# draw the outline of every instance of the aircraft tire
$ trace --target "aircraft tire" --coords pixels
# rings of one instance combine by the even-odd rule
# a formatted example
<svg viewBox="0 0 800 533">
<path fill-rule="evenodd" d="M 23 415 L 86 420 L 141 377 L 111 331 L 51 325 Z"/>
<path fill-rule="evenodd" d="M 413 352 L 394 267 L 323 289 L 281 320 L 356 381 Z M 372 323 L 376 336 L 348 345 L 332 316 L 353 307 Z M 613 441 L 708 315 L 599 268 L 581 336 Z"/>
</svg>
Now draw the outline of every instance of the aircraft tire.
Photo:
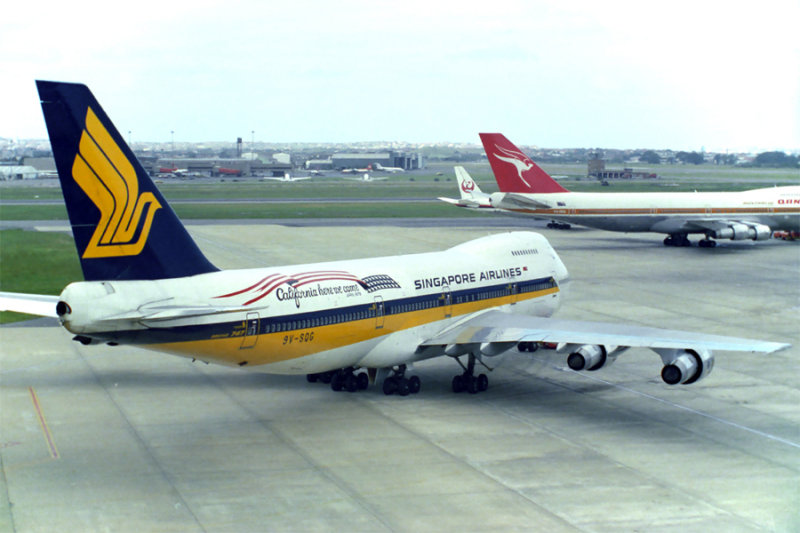
<svg viewBox="0 0 800 533">
<path fill-rule="evenodd" d="M 392 395 L 397 391 L 398 387 L 398 383 L 396 377 L 390 376 L 384 380 L 382 388 L 385 395 Z"/>
<path fill-rule="evenodd" d="M 405 396 L 409 395 L 411 391 L 410 392 L 409 380 L 404 378 L 398 379 L 397 393 L 401 396 Z"/>
<path fill-rule="evenodd" d="M 465 390 L 464 379 L 462 375 L 455 375 L 452 381 L 452 389 L 454 393 L 460 393 Z"/>
<path fill-rule="evenodd" d="M 307 381 L 310 383 L 314 383 L 318 381 L 319 377 L 319 375 L 317 374 L 312 374 L 307 374 Z"/>
<path fill-rule="evenodd" d="M 474 376 L 470 376 L 465 380 L 467 381 L 466 388 L 467 392 L 471 394 L 477 394 L 479 391 L 477 380 Z"/>
<path fill-rule="evenodd" d="M 356 375 L 351 372 L 346 375 L 344 380 L 345 384 L 345 387 L 347 391 L 352 393 L 356 392 L 359 388 L 358 379 Z"/>
<path fill-rule="evenodd" d="M 344 388 L 345 384 L 345 376 L 340 372 L 336 372 L 332 377 L 330 382 L 332 390 L 336 391 L 340 391 Z"/>
<path fill-rule="evenodd" d="M 477 378 L 477 384 L 478 392 L 482 392 L 487 390 L 488 388 L 489 383 L 488 376 L 485 374 L 480 374 Z"/>
<path fill-rule="evenodd" d="M 413 376 L 408 379 L 409 390 L 411 394 L 416 394 L 420 392 L 421 386 L 421 379 L 417 376 Z"/>
<path fill-rule="evenodd" d="M 358 390 L 366 390 L 368 387 L 369 383 L 369 379 L 368 375 L 364 372 L 360 372 L 356 377 L 357 377 Z"/>
</svg>

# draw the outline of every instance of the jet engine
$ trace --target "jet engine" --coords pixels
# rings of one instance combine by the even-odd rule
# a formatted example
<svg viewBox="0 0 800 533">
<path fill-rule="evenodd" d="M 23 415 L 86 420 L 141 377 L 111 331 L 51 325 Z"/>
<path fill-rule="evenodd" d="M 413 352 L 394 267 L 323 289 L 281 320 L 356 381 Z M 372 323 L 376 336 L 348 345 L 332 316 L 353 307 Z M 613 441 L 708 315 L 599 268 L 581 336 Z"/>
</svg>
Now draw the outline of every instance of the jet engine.
<svg viewBox="0 0 800 533">
<path fill-rule="evenodd" d="M 710 352 L 702 350 L 680 350 L 675 353 L 676 357 L 669 362 L 666 363 L 662 370 L 661 375 L 664 382 L 670 385 L 683 384 L 690 384 L 698 381 L 708 375 L 712 370 L 714 363 L 714 357 Z"/>
<path fill-rule="evenodd" d="M 570 368 L 575 371 L 586 370 L 592 371 L 597 370 L 613 362 L 619 354 L 627 348 L 614 346 L 610 347 L 599 345 L 579 345 L 570 344 L 558 347 L 560 352 L 569 351 L 567 363 Z"/>
<path fill-rule="evenodd" d="M 765 240 L 770 238 L 772 233 L 768 226 L 761 224 L 734 223 L 723 229 L 711 231 L 710 234 L 712 238 L 719 239 L 744 240 L 744 239 L 759 240 Z"/>
</svg>

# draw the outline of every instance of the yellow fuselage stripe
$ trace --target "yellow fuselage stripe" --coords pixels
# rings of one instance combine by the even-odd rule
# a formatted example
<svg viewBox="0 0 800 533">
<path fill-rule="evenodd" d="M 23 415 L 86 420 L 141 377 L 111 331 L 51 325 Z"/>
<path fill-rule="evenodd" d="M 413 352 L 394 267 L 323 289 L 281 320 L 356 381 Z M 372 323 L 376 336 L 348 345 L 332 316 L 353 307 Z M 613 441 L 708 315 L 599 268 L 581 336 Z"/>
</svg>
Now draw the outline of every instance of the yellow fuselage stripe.
<svg viewBox="0 0 800 533">
<path fill-rule="evenodd" d="M 237 365 L 246 360 L 248 366 L 257 366 L 294 359 L 354 344 L 445 319 L 445 309 L 451 310 L 448 317 L 462 316 L 482 310 L 553 294 L 559 291 L 558 286 L 543 290 L 502 296 L 494 298 L 462 303 L 455 303 L 447 307 L 436 307 L 335 324 L 297 330 L 261 334 L 254 339 L 240 336 L 183 342 L 143 345 L 144 348 L 230 365 Z M 380 321 L 383 327 L 376 327 Z"/>
</svg>

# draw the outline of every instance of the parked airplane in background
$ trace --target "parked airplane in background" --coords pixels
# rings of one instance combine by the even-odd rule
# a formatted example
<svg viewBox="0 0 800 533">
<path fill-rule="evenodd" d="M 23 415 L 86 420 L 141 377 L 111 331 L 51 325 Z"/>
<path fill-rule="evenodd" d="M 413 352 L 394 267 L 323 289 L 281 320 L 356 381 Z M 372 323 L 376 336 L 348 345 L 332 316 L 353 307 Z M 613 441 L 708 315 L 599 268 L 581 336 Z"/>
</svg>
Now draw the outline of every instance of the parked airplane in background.
<svg viewBox="0 0 800 533">
<path fill-rule="evenodd" d="M 713 247 L 717 242 L 711 239 L 753 240 L 767 240 L 775 230 L 800 231 L 800 186 L 772 187 L 741 192 L 685 193 L 678 192 L 634 193 L 590 193 L 570 192 L 559 184 L 500 133 L 482 133 L 480 136 L 500 190 L 491 195 L 491 206 L 515 213 L 612 231 L 666 233 L 664 244 L 670 246 L 690 246 L 688 234 L 702 234 L 706 237 L 698 242 L 701 247 Z"/>
<path fill-rule="evenodd" d="M 370 165 L 366 165 L 368 166 L 364 168 L 344 168 L 340 170 L 340 172 L 345 173 L 362 173 L 369 172 L 373 170 L 371 163 Z"/>
<path fill-rule="evenodd" d="M 440 197 L 438 199 L 451 204 L 461 207 L 488 209 L 494 209 L 491 203 L 491 199 L 490 195 L 483 193 L 479 187 L 474 181 L 464 167 L 455 165 L 454 169 L 456 176 L 460 195 L 460 199 L 455 199 Z"/>
<path fill-rule="evenodd" d="M 291 173 L 284 173 L 283 177 L 264 177 L 260 179 L 267 180 L 285 182 L 293 182 L 306 180 L 311 179 L 311 176 L 294 177 L 289 174 Z"/>
<path fill-rule="evenodd" d="M 375 170 L 379 171 L 383 171 L 391 173 L 405 172 L 404 168 L 398 167 L 385 167 L 383 166 L 379 163 L 375 163 L 374 168 Z"/>
<path fill-rule="evenodd" d="M 486 374 L 475 375 L 475 365 L 522 344 L 556 342 L 573 370 L 595 370 L 609 363 L 629 347 L 647 347 L 659 354 L 664 364 L 661 377 L 668 384 L 693 383 L 707 376 L 713 366 L 712 350 L 771 352 L 788 346 L 778 343 L 614 324 L 549 319 L 561 302 L 560 286 L 568 280 L 567 270 L 544 236 L 531 232 L 506 233 L 478 238 L 441 252 L 244 270 L 220 271 L 207 260 L 85 85 L 38 81 L 38 89 L 85 282 L 70 283 L 59 296 L 0 293 L 0 309 L 54 316 L 83 344 L 128 344 L 206 361 L 282 374 L 307 374 L 309 381 L 329 380 L 333 389 L 355 391 L 381 376 L 385 394 L 419 392 L 419 376 L 405 377 L 409 364 L 441 355 L 455 358 L 465 371 L 453 377 L 453 391 L 479 392 L 489 387 Z M 457 358 L 467 355 L 466 366 Z"/>
<path fill-rule="evenodd" d="M 381 181 L 388 180 L 388 177 L 373 177 L 368 173 L 365 172 L 362 177 L 357 178 L 345 177 L 343 178 L 346 180 L 364 182 L 368 182 Z"/>
<path fill-rule="evenodd" d="M 175 168 L 167 167 L 160 167 L 158 173 L 158 177 L 169 176 L 178 176 L 180 177 L 188 175 L 188 169 L 184 168 L 180 168 L 174 167 Z"/>
</svg>

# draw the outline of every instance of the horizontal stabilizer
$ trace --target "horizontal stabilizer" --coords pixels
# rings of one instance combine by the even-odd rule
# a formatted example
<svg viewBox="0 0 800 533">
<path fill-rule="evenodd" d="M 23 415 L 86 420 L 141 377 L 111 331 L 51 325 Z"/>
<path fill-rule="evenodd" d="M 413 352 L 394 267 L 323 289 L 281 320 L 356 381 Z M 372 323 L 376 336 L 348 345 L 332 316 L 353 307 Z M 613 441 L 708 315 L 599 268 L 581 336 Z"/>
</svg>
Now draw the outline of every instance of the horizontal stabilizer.
<svg viewBox="0 0 800 533">
<path fill-rule="evenodd" d="M 438 197 L 438 199 L 447 203 L 461 207 L 474 208 L 481 208 L 482 204 L 478 201 L 467 199 L 455 199 L 443 197 Z"/>
<path fill-rule="evenodd" d="M 30 294 L 4 292 L 0 292 L 0 311 L 10 311 L 40 316 L 53 317 L 57 317 L 56 306 L 59 300 L 58 296 Z"/>
<path fill-rule="evenodd" d="M 518 209 L 523 208 L 534 209 L 550 209 L 552 206 L 546 203 L 529 197 L 524 195 L 513 193 L 493 193 L 491 196 L 491 202 L 493 207 L 503 209 Z"/>
</svg>

